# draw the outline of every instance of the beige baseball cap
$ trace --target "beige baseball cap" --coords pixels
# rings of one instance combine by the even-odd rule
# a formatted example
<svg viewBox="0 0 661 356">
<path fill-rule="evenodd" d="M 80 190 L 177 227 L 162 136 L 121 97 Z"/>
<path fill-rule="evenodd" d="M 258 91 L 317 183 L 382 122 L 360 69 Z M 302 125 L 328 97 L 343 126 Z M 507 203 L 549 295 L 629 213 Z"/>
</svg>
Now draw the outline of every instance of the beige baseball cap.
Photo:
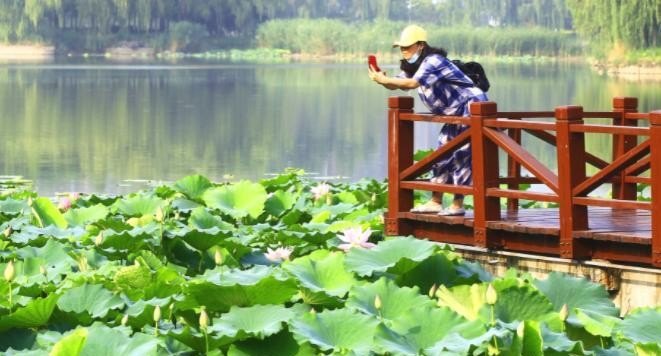
<svg viewBox="0 0 661 356">
<path fill-rule="evenodd" d="M 410 25 L 405 27 L 400 36 L 399 40 L 393 43 L 393 47 L 407 47 L 421 41 L 427 42 L 427 32 L 421 27 L 417 25 Z"/>
</svg>

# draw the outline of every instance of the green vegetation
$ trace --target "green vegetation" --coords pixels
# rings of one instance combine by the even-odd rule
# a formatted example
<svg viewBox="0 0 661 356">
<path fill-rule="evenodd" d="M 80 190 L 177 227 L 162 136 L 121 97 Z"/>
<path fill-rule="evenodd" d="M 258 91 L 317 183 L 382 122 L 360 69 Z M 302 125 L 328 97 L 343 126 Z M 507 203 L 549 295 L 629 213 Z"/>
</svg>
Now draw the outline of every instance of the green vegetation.
<svg viewBox="0 0 661 356">
<path fill-rule="evenodd" d="M 603 287 L 583 279 L 554 273 L 542 281 L 512 270 L 496 279 L 476 264 L 465 261 L 449 247 L 408 237 L 382 238 L 385 184 L 374 181 L 329 185 L 308 180 L 298 171 L 291 171 L 259 182 L 214 183 L 201 176 L 190 176 L 173 183 L 121 196 L 67 194 L 56 205 L 49 199 L 21 189 L 0 196 L 0 269 L 4 272 L 0 282 L 0 309 L 0 351 L 6 354 L 53 355 L 257 355 L 380 354 L 407 355 L 536 355 L 657 354 L 661 351 L 661 309 L 639 309 L 622 318 Z"/>
<path fill-rule="evenodd" d="M 0 43 L 41 43 L 55 46 L 59 53 L 103 52 L 112 47 L 148 47 L 160 52 L 216 52 L 220 50 L 253 48 L 257 45 L 299 53 L 339 56 L 386 50 L 389 43 L 407 22 L 427 23 L 434 42 L 447 47 L 452 53 L 482 55 L 525 55 L 574 56 L 582 51 L 573 34 L 574 29 L 586 40 L 592 53 L 598 57 L 623 62 L 650 61 L 628 51 L 657 48 L 660 9 L 656 0 L 589 0 L 475 0 L 453 1 L 413 0 L 349 0 L 343 1 L 299 0 L 295 1 L 275 0 L 199 0 L 192 2 L 177 0 L 136 1 L 132 0 L 84 0 L 50 1 L 10 0 L 0 2 Z"/>
</svg>

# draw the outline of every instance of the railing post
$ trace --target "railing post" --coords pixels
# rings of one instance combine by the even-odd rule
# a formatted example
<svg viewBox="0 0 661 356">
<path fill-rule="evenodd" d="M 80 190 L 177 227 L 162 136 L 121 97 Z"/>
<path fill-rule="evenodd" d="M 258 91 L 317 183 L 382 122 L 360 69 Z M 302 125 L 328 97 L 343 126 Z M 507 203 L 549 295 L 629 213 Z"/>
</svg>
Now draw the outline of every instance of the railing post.
<svg viewBox="0 0 661 356">
<path fill-rule="evenodd" d="M 634 97 L 615 97 L 613 100 L 613 111 L 623 114 L 620 118 L 614 120 L 614 125 L 633 126 L 637 126 L 637 120 L 628 120 L 624 118 L 625 113 L 637 112 L 638 99 Z M 623 170 L 619 175 L 619 180 L 612 185 L 612 195 L 614 199 L 631 200 L 637 200 L 636 183 L 626 183 L 625 180 L 626 175 Z M 619 157 L 635 147 L 637 144 L 637 137 L 629 135 L 613 134 L 613 160 Z"/>
<path fill-rule="evenodd" d="M 573 232 L 577 230 L 588 230 L 587 206 L 574 205 L 572 189 L 586 179 L 585 137 L 583 132 L 571 132 L 571 126 L 577 124 L 583 124 L 583 108 L 579 106 L 564 106 L 555 109 L 557 146 L 559 202 L 560 237 L 560 256 L 564 258 L 583 259 L 589 258 L 591 254 L 589 247 L 585 241 L 574 239 Z"/>
<path fill-rule="evenodd" d="M 661 267 L 661 110 L 659 111 L 654 111 L 650 113 L 650 135 L 651 147 L 650 160 L 651 166 L 650 170 L 651 184 L 651 202 L 652 206 L 651 217 L 652 257 L 652 264 L 656 267 Z"/>
<path fill-rule="evenodd" d="M 485 119 L 497 118 L 497 104 L 493 102 L 478 102 L 470 104 L 471 121 L 471 136 L 474 201 L 474 246 L 493 248 L 495 243 L 489 237 L 487 226 L 487 221 L 500 220 L 500 198 L 487 196 L 487 189 L 498 186 L 499 171 L 498 148 L 496 144 L 485 138 L 483 132 Z"/>
<path fill-rule="evenodd" d="M 388 211 L 385 219 L 386 231 L 386 235 L 405 235 L 410 234 L 410 227 L 401 220 L 398 216 L 400 212 L 409 211 L 413 206 L 413 191 L 407 190 L 401 190 L 400 185 L 399 174 L 406 168 L 413 164 L 413 141 L 414 133 L 412 121 L 400 121 L 400 114 L 405 113 L 412 113 L 414 104 L 413 97 L 407 96 L 401 97 L 388 97 L 388 104 Z"/>
<path fill-rule="evenodd" d="M 521 165 L 515 160 L 510 156 L 508 159 L 508 172 L 507 176 L 518 181 L 514 183 L 508 184 L 508 189 L 513 190 L 519 190 L 520 185 L 519 181 L 521 178 Z M 521 145 L 522 133 L 521 129 L 509 129 L 508 135 L 518 144 Z M 507 199 L 507 211 L 517 211 L 519 207 L 519 199 Z"/>
</svg>

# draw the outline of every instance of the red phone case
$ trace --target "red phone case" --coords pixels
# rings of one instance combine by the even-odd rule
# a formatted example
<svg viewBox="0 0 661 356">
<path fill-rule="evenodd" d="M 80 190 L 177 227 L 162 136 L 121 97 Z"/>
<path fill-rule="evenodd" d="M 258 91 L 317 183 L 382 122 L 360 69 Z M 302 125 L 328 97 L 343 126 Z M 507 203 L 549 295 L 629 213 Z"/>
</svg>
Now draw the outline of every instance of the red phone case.
<svg viewBox="0 0 661 356">
<path fill-rule="evenodd" d="M 368 55 L 368 65 L 375 71 L 379 72 L 382 70 L 378 67 L 377 63 L 376 56 L 372 55 Z"/>
</svg>

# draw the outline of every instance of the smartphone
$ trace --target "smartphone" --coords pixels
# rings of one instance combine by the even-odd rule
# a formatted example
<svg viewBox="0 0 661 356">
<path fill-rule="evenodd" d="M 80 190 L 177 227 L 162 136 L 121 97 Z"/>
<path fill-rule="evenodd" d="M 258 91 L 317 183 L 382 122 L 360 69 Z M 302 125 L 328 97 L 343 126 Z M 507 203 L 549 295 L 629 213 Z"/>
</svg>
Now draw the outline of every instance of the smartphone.
<svg viewBox="0 0 661 356">
<path fill-rule="evenodd" d="M 374 55 L 368 55 L 368 64 L 371 68 L 373 71 L 380 72 L 381 70 L 377 64 L 376 56 Z"/>
</svg>

